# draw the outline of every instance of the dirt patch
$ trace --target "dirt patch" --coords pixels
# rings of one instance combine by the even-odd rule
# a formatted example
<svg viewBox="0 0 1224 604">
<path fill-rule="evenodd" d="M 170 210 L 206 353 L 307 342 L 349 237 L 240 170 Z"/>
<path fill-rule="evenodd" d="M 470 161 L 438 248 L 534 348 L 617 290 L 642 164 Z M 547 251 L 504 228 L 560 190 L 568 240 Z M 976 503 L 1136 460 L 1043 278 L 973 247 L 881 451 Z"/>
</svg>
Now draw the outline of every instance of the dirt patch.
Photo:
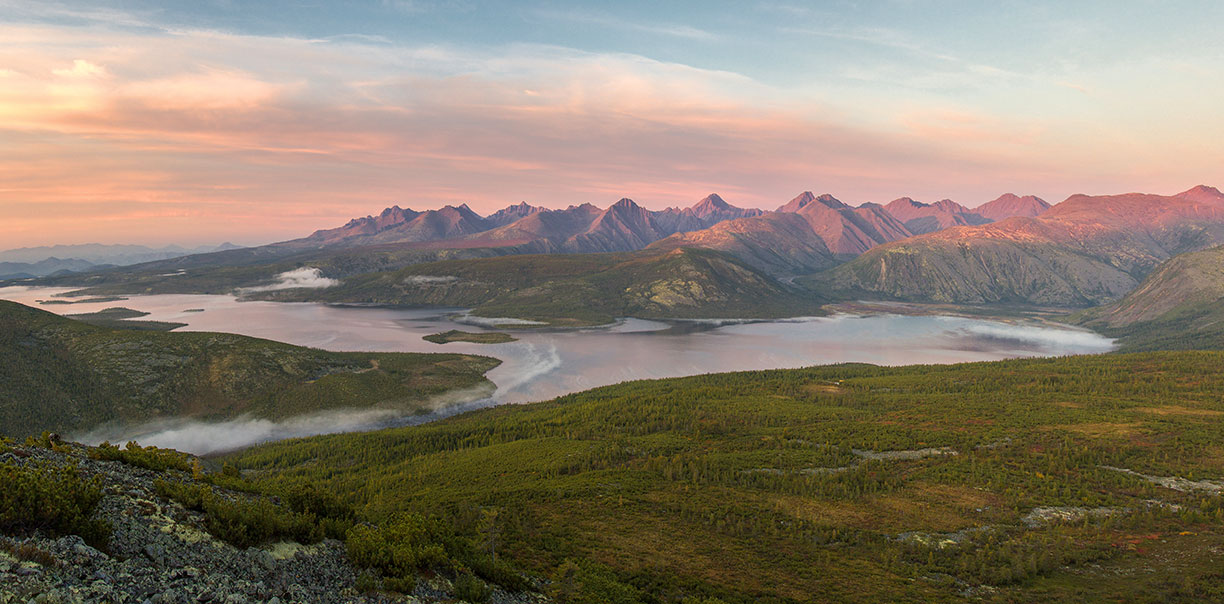
<svg viewBox="0 0 1224 604">
<path fill-rule="evenodd" d="M 841 385 L 830 383 L 810 383 L 803 386 L 803 391 L 826 394 L 837 394 L 844 393 L 845 389 Z"/>
<path fill-rule="evenodd" d="M 927 483 L 915 483 L 898 492 L 848 501 L 833 501 L 786 495 L 772 497 L 777 511 L 799 518 L 824 525 L 844 525 L 866 530 L 879 530 L 898 533 L 907 531 L 950 532 L 985 523 L 1014 521 L 1014 514 L 1006 509 L 999 497 L 992 493 L 968 487 Z"/>
<path fill-rule="evenodd" d="M 1097 423 L 1066 424 L 1053 426 L 1053 428 L 1061 429 L 1092 437 L 1129 437 L 1138 435 L 1143 424 L 1139 422 L 1125 423 L 1110 423 L 1101 422 Z"/>
<path fill-rule="evenodd" d="M 1160 416 L 1188 416 L 1213 417 L 1224 416 L 1224 411 L 1194 408 L 1176 405 L 1166 405 L 1166 406 L 1138 408 L 1135 410 Z"/>
</svg>

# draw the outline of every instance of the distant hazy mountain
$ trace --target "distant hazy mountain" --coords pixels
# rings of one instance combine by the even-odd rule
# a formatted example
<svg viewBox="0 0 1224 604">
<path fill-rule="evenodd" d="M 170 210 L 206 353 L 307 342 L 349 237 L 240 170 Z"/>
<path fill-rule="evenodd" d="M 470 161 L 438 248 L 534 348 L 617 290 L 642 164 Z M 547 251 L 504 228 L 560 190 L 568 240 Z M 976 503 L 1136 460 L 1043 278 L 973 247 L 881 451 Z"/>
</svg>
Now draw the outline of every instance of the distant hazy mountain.
<svg viewBox="0 0 1224 604">
<path fill-rule="evenodd" d="M 1028 217 L 1035 217 L 1049 209 L 1051 205 L 1038 197 L 1030 195 L 1021 197 L 1008 193 L 975 208 L 971 212 L 991 221 L 998 221 L 1017 216 Z"/>
<path fill-rule="evenodd" d="M 1075 195 L 1035 217 L 1015 217 L 982 226 L 952 228 L 880 246 L 814 280 L 820 286 L 841 290 L 844 295 L 884 297 L 911 300 L 964 303 L 1022 303 L 1070 306 L 1112 302 L 1133 289 L 1156 265 L 1177 254 L 1224 243 L 1224 196 L 1204 186 L 1173 196 L 1133 194 L 1105 196 Z"/>
<path fill-rule="evenodd" d="M 979 215 L 952 200 L 946 199 L 930 204 L 916 201 L 908 197 L 902 197 L 886 204 L 884 208 L 897 219 L 901 221 L 912 234 L 924 234 L 955 226 L 988 224 L 992 220 Z"/>
<path fill-rule="evenodd" d="M 101 265 L 105 264 L 122 266 L 172 258 L 193 254 L 236 249 L 240 247 L 228 242 L 215 246 L 204 246 L 189 248 L 173 245 L 160 248 L 154 248 L 138 245 L 114 245 L 92 244 L 43 246 L 12 249 L 0 252 L 0 263 L 45 264 L 48 268 L 59 263 L 59 267 L 45 272 L 32 272 L 36 275 L 44 275 L 64 270 L 76 271 L 88 269 L 90 265 Z M 0 274 L 6 274 L 7 270 L 0 268 Z M 39 267 L 36 271 L 44 270 Z"/>
<path fill-rule="evenodd" d="M 12 262 L 0 262 L 0 279 L 15 279 L 47 276 L 62 272 L 77 272 L 89 269 L 97 265 L 84 260 L 74 258 L 62 259 L 52 257 L 34 263 Z"/>
</svg>

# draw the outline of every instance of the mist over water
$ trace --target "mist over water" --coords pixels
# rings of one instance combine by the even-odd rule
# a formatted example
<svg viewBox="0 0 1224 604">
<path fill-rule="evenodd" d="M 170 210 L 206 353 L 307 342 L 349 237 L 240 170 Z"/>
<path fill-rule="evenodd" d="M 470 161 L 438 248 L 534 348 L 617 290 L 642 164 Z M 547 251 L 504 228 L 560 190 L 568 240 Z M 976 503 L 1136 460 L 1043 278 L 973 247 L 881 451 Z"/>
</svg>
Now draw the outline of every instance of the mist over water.
<svg viewBox="0 0 1224 604">
<path fill-rule="evenodd" d="M 437 411 L 424 415 L 407 415 L 395 410 L 338 410 L 279 422 L 249 418 L 209 423 L 183 421 L 135 426 L 116 426 L 77 437 L 86 442 L 130 440 L 201 453 L 228 450 L 277 439 L 418 423 L 483 406 L 544 400 L 564 394 L 634 379 L 660 378 L 729 371 L 798 367 L 841 362 L 863 362 L 887 365 L 976 361 L 1028 356 L 1053 356 L 1111 351 L 1112 340 L 1084 330 L 946 316 L 854 315 L 762 321 L 649 321 L 629 318 L 613 326 L 572 330 L 510 329 L 519 341 L 500 344 L 428 343 L 421 336 L 448 330 L 496 331 L 497 327 L 476 325 L 463 315 L 463 309 L 403 309 L 331 306 L 309 303 L 240 302 L 229 296 L 199 295 L 134 296 L 119 302 L 40 306 L 35 301 L 65 290 L 0 287 L 0 297 L 63 314 L 90 312 L 118 305 L 151 313 L 142 319 L 187 323 L 180 331 L 215 331 L 230 332 L 337 351 L 455 352 L 493 356 L 504 362 L 486 375 L 497 387 L 494 392 L 462 392 L 430 403 Z"/>
</svg>

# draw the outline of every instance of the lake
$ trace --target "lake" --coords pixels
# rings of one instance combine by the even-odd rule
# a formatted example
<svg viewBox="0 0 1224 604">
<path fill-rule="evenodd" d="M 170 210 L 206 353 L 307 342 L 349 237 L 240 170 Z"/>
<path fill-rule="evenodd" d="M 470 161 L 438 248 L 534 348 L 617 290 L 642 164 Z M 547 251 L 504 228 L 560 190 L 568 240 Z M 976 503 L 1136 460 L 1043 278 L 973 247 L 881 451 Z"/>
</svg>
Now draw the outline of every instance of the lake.
<svg viewBox="0 0 1224 604">
<path fill-rule="evenodd" d="M 652 321 L 628 318 L 610 327 L 557 330 L 552 329 L 510 330 L 520 341 L 500 344 L 428 343 L 421 337 L 446 330 L 498 331 L 468 322 L 461 309 L 408 309 L 246 301 L 219 295 L 174 295 L 132 296 L 125 301 L 41 306 L 36 301 L 48 299 L 63 289 L 0 287 L 0 297 L 61 314 L 84 313 L 118 305 L 151 313 L 142 319 L 187 323 L 181 330 L 229 332 L 337 351 L 455 352 L 488 355 L 504 361 L 487 375 L 498 388 L 491 398 L 459 401 L 430 416 L 397 417 L 331 414 L 278 424 L 260 420 L 227 422 L 205 426 L 192 423 L 130 427 L 108 434 L 79 435 L 87 440 L 139 438 L 140 442 L 204 453 L 279 438 L 415 423 L 478 407 L 543 400 L 568 393 L 629 380 L 672 377 L 727 371 L 785 368 L 844 362 L 862 362 L 886 365 L 994 360 L 1017 357 L 1099 353 L 1112 350 L 1112 339 L 1074 328 L 948 316 L 844 315 L 763 321 Z"/>
</svg>

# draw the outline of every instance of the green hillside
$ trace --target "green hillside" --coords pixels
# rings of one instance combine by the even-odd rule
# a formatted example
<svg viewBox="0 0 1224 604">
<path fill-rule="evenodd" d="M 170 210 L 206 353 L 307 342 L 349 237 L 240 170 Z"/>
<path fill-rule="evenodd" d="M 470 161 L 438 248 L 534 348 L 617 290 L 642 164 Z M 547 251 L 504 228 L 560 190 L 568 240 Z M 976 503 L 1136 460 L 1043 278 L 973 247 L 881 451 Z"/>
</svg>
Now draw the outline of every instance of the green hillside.
<svg viewBox="0 0 1224 604">
<path fill-rule="evenodd" d="M 310 301 L 472 307 L 476 316 L 511 317 L 564 325 L 607 323 L 618 317 L 675 318 L 773 317 L 820 313 L 821 297 L 796 291 L 726 255 L 708 250 L 681 249 L 666 252 L 650 251 L 605 254 L 527 255 L 418 264 L 398 271 L 378 272 L 346 278 L 341 286 L 312 290 L 284 290 L 257 294 L 259 298 L 283 301 Z"/>
<path fill-rule="evenodd" d="M 499 363 L 493 358 L 452 354 L 334 353 L 242 336 L 216 333 L 139 331 L 94 326 L 4 300 L 0 303 L 0 434 L 22 436 L 47 430 L 69 433 L 81 432 L 109 421 L 132 422 L 167 417 L 228 418 L 244 415 L 274 419 L 330 408 L 348 408 L 392 405 L 409 410 L 417 409 L 431 397 L 456 388 L 493 387 L 482 375 Z"/>
<path fill-rule="evenodd" d="M 308 484 L 338 495 L 376 523 L 405 511 L 426 516 L 551 582 L 549 589 L 575 602 L 678 602 L 714 596 L 728 602 L 1130 601 L 1134 602 L 1205 601 L 1224 599 L 1224 578 L 1215 553 L 1224 548 L 1224 401 L 1223 353 L 1196 352 L 1098 356 L 895 368 L 855 365 L 726 374 L 629 383 L 562 397 L 550 402 L 482 410 L 424 426 L 281 442 L 254 448 L 229 457 L 269 490 Z"/>
<path fill-rule="evenodd" d="M 1224 246 L 1178 255 L 1162 265 L 1132 292 L 1116 303 L 1085 311 L 1076 317 L 1077 321 L 1109 336 L 1122 339 L 1122 348 L 1126 350 L 1191 349 L 1224 349 Z"/>
</svg>

